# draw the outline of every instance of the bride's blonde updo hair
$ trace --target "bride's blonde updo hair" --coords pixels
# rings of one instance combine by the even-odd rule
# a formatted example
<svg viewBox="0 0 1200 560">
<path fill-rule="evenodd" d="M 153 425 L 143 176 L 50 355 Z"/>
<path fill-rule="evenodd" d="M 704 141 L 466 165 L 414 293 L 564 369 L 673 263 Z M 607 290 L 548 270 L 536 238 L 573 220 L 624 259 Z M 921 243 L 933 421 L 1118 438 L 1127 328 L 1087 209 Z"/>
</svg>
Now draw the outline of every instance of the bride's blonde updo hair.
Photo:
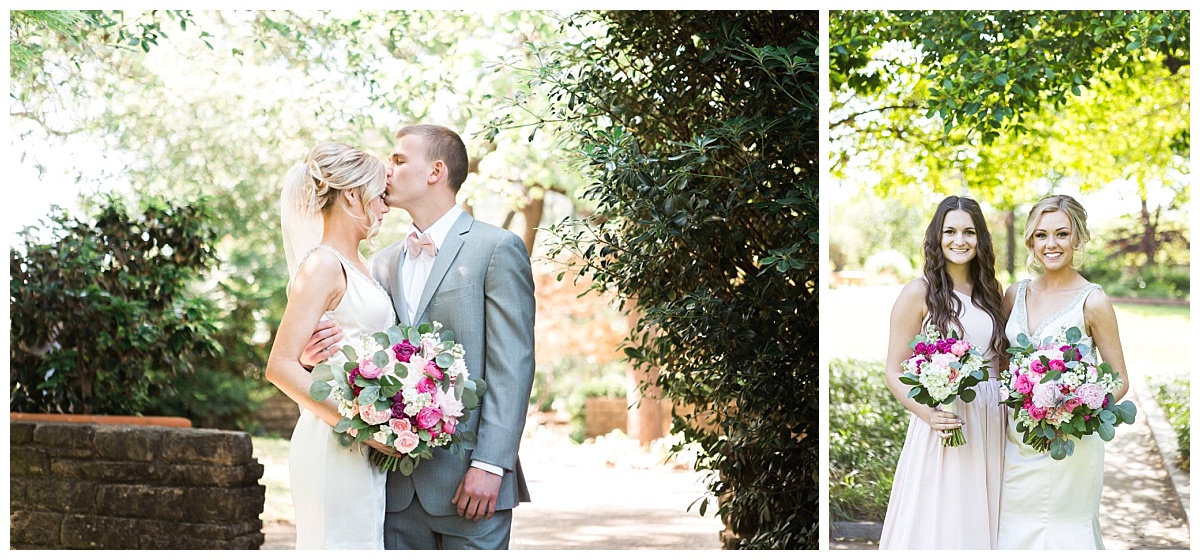
<svg viewBox="0 0 1200 560">
<path fill-rule="evenodd" d="M 362 212 L 371 216 L 371 229 L 368 233 L 368 237 L 377 233 L 380 217 L 370 212 L 366 204 L 386 191 L 386 165 L 381 159 L 347 144 L 335 142 L 323 142 L 312 149 L 303 162 L 293 166 L 287 175 L 285 188 L 291 188 L 297 194 L 296 203 L 303 215 L 314 216 L 331 211 L 335 205 L 340 205 L 348 214 L 357 219 L 365 217 L 354 212 Z M 344 202 L 339 202 L 341 191 L 357 189 L 362 208 L 348 208 Z"/>
<path fill-rule="evenodd" d="M 1042 265 L 1032 253 L 1033 243 L 1033 237 L 1037 223 L 1042 214 L 1059 211 L 1063 212 L 1068 219 L 1071 227 L 1070 243 L 1074 251 L 1071 267 L 1076 269 L 1083 263 L 1085 245 L 1091 239 L 1087 224 L 1087 212 L 1077 200 L 1068 195 L 1052 195 L 1042 199 L 1033 206 L 1028 214 L 1024 232 L 1025 245 L 1030 251 L 1027 257 L 1027 267 L 1030 271 L 1038 274 L 1042 273 Z"/>
</svg>

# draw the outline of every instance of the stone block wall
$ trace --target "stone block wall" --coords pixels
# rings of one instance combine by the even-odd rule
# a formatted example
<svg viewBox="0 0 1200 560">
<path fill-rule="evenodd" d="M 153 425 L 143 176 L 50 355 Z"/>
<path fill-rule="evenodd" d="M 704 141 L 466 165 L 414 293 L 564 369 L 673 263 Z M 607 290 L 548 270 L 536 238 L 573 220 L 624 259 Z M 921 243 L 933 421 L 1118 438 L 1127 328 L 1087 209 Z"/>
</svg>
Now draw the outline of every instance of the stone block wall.
<svg viewBox="0 0 1200 560">
<path fill-rule="evenodd" d="M 266 488 L 259 483 L 264 468 L 253 456 L 250 436 L 242 432 L 138 426 L 13 421 L 10 425 L 10 546 L 15 549 L 259 549 L 264 540 L 261 518 Z"/>
</svg>

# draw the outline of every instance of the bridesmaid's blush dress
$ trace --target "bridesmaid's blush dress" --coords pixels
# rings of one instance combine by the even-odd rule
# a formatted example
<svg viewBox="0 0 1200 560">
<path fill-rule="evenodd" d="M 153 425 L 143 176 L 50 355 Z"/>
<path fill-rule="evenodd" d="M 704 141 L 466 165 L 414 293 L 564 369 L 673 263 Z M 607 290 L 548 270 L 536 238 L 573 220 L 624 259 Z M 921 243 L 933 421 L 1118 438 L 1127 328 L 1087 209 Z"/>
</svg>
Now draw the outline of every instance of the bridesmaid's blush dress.
<svg viewBox="0 0 1200 560">
<path fill-rule="evenodd" d="M 963 306 L 959 319 L 966 332 L 965 339 L 983 352 L 984 357 L 990 361 L 988 371 L 990 379 L 975 386 L 977 397 L 970 403 L 957 402 L 959 416 L 965 422 L 962 429 L 966 444 L 956 447 L 943 447 L 942 441 L 926 423 L 911 413 L 908 431 L 896 471 L 880 542 L 880 549 L 995 549 L 1000 502 L 1000 490 L 1003 461 L 1005 415 L 999 403 L 998 366 L 989 348 L 994 327 L 991 318 L 964 294 L 954 291 Z"/>
</svg>

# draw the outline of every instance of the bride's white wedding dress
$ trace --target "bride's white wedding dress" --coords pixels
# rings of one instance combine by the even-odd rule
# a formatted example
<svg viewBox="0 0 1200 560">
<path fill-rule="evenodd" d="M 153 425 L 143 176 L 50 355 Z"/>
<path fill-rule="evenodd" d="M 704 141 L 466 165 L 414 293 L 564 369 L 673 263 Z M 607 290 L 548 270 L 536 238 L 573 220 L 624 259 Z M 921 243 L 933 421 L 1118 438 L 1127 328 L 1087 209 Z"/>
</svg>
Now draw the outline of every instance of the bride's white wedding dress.
<svg viewBox="0 0 1200 560">
<path fill-rule="evenodd" d="M 368 461 L 369 447 L 357 443 L 347 448 L 340 445 L 331 427 L 313 413 L 301 406 L 301 414 L 291 438 L 289 464 L 297 534 L 296 549 L 383 549 L 383 531 L 386 475 Z M 312 250 L 328 250 L 337 255 L 342 264 L 347 280 L 346 292 L 331 316 L 343 329 L 346 343 L 356 340 L 359 335 L 386 330 L 395 324 L 395 317 L 390 297 L 383 288 L 346 261 L 344 257 L 331 248 L 319 245 Z"/>
<path fill-rule="evenodd" d="M 1042 453 L 1023 443 L 1021 434 L 1016 431 L 1014 422 L 1010 421 L 1005 445 L 1003 485 L 1001 491 L 999 532 L 996 545 L 1001 549 L 1103 549 L 1099 520 L 1099 505 L 1103 488 L 1104 460 L 1104 441 L 1094 434 L 1077 441 L 1073 454 L 1062 460 L 1054 460 L 1049 453 Z M 1027 323 L 1026 293 L 1030 280 L 1018 283 L 1016 301 L 1005 330 L 1008 340 L 1014 343 L 1020 333 L 1026 333 L 1035 343 L 1065 327 L 1078 327 L 1083 334 L 1080 343 L 1095 348 L 1085 326 L 1083 305 L 1089 293 L 1100 286 L 1091 283 L 1081 290 L 1069 303 L 1031 332 Z M 1097 358 L 1094 352 L 1083 359 L 1092 363 Z"/>
</svg>

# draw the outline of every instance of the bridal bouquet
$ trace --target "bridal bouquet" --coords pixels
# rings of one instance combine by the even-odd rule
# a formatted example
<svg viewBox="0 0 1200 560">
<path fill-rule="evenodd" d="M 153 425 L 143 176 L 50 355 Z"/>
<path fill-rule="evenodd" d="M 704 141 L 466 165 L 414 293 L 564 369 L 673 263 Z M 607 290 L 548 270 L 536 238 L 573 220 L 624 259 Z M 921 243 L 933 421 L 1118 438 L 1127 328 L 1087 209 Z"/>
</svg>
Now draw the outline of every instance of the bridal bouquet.
<svg viewBox="0 0 1200 560">
<path fill-rule="evenodd" d="M 957 339 L 953 330 L 944 338 L 935 326 L 929 325 L 924 332 L 913 339 L 909 345 L 914 354 L 903 363 L 904 371 L 900 378 L 900 382 L 913 386 L 908 395 L 919 403 L 934 407 L 941 405 L 941 410 L 953 413 L 957 412 L 956 398 L 968 403 L 974 400 L 976 394 L 972 387 L 987 379 L 987 360 L 983 359 L 980 351 L 965 340 Z M 951 437 L 943 440 L 943 445 L 953 447 L 966 443 L 960 427 L 951 431 Z"/>
<path fill-rule="evenodd" d="M 409 476 L 422 459 L 432 459 L 434 448 L 445 448 L 462 457 L 477 444 L 475 434 L 459 429 L 459 424 L 467 421 L 487 389 L 483 379 L 471 379 L 465 363 L 463 345 L 454 343 L 452 331 L 440 331 L 442 324 L 434 322 L 416 327 L 395 326 L 384 332 L 372 333 L 344 346 L 330 359 L 314 368 L 310 396 L 319 402 L 333 395 L 343 417 L 333 429 L 344 447 L 371 438 L 398 451 L 401 457 L 389 456 L 372 449 L 371 460 L 383 471 L 398 471 Z"/>
<path fill-rule="evenodd" d="M 1035 345 L 1024 333 L 1018 336 L 1015 346 L 1007 350 L 1012 356 L 1008 371 L 1002 372 L 1001 403 L 1015 409 L 1014 419 L 1017 431 L 1023 434 L 1023 442 L 1041 452 L 1049 452 L 1054 459 L 1061 460 L 1073 453 L 1075 444 L 1071 437 L 1078 438 L 1097 432 L 1104 441 L 1110 441 L 1115 435 L 1115 426 L 1134 423 L 1137 408 L 1130 400 L 1116 404 L 1112 393 L 1123 385 L 1120 377 L 1107 362 L 1094 365 L 1083 360 L 1092 350 L 1081 342 L 1081 331 L 1076 327 L 1062 329 Z"/>
</svg>

